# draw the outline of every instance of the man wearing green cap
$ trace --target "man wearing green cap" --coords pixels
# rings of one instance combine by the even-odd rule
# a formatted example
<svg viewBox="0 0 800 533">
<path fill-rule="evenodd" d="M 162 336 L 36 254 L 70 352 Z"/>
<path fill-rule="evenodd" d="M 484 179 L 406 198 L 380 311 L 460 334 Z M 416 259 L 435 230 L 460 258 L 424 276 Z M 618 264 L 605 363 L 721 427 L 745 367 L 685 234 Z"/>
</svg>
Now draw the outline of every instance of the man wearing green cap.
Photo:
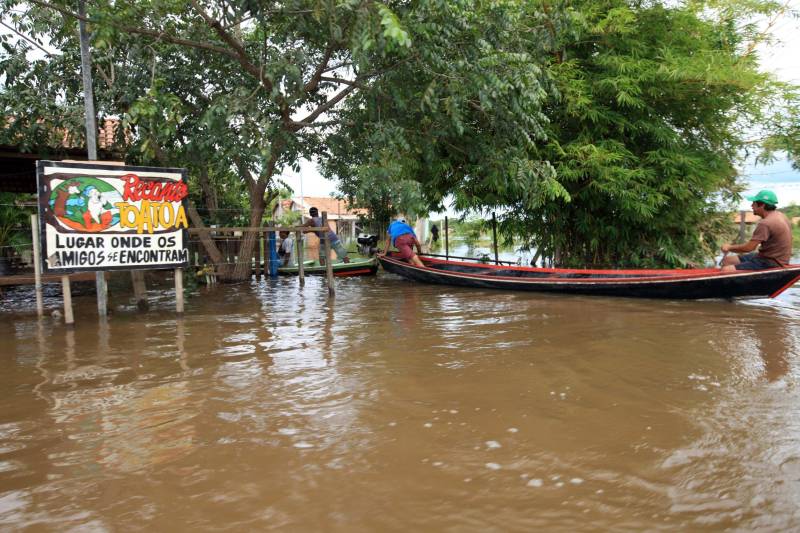
<svg viewBox="0 0 800 533">
<path fill-rule="evenodd" d="M 747 197 L 752 203 L 752 210 L 754 214 L 762 218 L 756 227 L 750 240 L 743 244 L 724 244 L 721 249 L 724 253 L 733 252 L 740 255 L 726 255 L 722 262 L 722 270 L 759 270 L 784 266 L 788 264 L 792 253 L 792 238 L 791 223 L 784 214 L 776 210 L 778 200 L 776 194 L 769 190 L 761 190 L 754 196 Z"/>
</svg>

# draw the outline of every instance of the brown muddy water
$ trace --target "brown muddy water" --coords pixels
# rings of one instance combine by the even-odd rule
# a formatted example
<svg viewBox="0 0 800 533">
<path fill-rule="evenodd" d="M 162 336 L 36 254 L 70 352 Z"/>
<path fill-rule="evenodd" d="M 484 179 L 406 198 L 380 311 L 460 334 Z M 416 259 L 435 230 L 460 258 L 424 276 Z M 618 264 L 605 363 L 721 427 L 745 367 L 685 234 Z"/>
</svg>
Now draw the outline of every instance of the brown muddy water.
<svg viewBox="0 0 800 533">
<path fill-rule="evenodd" d="M 336 300 L 327 302 L 324 280 L 311 278 L 302 290 L 294 278 L 199 290 L 188 299 L 185 318 L 176 320 L 169 291 L 150 291 L 154 310 L 140 315 L 125 294 L 112 295 L 114 314 L 105 326 L 97 321 L 92 293 L 76 297 L 77 326 L 71 331 L 51 316 L 38 323 L 28 291 L 7 294 L 0 315 L 0 529 L 46 531 L 238 531 L 261 530 L 302 531 L 700 531 L 721 529 L 783 531 L 800 529 L 800 290 L 792 289 L 776 300 L 675 302 L 508 293 L 418 285 L 382 273 L 376 278 L 338 280 Z"/>
</svg>

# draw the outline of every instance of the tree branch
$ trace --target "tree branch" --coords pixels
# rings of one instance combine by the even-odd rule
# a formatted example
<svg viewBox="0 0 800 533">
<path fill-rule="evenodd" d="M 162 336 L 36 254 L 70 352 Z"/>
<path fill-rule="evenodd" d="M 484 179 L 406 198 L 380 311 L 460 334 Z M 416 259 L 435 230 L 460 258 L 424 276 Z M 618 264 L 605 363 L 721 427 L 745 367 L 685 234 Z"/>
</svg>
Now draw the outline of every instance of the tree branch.
<svg viewBox="0 0 800 533">
<path fill-rule="evenodd" d="M 318 86 L 324 72 L 332 55 L 334 46 L 331 42 L 326 49 L 322 59 L 316 69 L 310 80 L 304 85 L 304 92 L 309 93 L 315 91 Z"/>
<path fill-rule="evenodd" d="M 134 34 L 145 35 L 153 37 L 157 40 L 193 48 L 206 50 L 221 54 L 236 60 L 243 66 L 248 73 L 254 76 L 262 83 L 266 82 L 271 88 L 271 83 L 267 80 L 261 78 L 258 68 L 247 61 L 246 54 L 243 58 L 234 50 L 208 43 L 175 37 L 162 31 L 150 30 L 151 29 L 123 25 L 112 22 L 108 22 L 109 25 L 119 30 Z M 92 23 L 98 22 L 88 17 L 83 17 L 76 13 L 58 6 L 39 0 L 29 0 L 30 3 L 49 9 L 56 11 L 70 17 Z M 247 69 L 247 64 L 251 67 Z"/>
<path fill-rule="evenodd" d="M 39 49 L 47 55 L 47 56 L 51 57 L 54 55 L 48 51 L 33 39 L 21 33 L 11 26 L 1 21 L 0 20 L 0 25 L 5 27 L 22 39 L 33 45 Z"/>
<path fill-rule="evenodd" d="M 225 30 L 219 22 L 208 15 L 197 2 L 197 0 L 191 0 L 191 3 L 195 9 L 208 26 L 214 30 L 221 39 L 233 49 L 231 56 L 236 58 L 241 66 L 250 74 L 256 78 L 265 88 L 270 93 L 272 89 L 272 84 L 268 79 L 264 77 L 262 71 L 255 64 L 250 61 L 246 51 L 242 42 Z"/>
<path fill-rule="evenodd" d="M 325 81 L 353 86 L 357 88 L 364 88 L 364 86 L 359 83 L 355 80 L 350 80 L 334 77 L 320 76 L 320 81 Z"/>
<path fill-rule="evenodd" d="M 339 102 L 355 90 L 358 87 L 354 84 L 349 86 L 341 91 L 325 103 L 320 105 L 312 112 L 304 118 L 289 125 L 290 131 L 297 131 L 303 127 L 302 124 L 314 122 L 319 116 L 334 107 Z"/>
</svg>

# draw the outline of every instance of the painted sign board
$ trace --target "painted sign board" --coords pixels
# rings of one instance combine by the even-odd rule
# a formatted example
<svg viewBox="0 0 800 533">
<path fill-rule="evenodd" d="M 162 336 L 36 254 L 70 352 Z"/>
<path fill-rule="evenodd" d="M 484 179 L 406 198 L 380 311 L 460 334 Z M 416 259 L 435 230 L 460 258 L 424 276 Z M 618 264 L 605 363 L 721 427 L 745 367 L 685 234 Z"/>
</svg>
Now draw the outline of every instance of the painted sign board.
<svg viewBox="0 0 800 533">
<path fill-rule="evenodd" d="M 188 267 L 188 224 L 187 215 L 188 189 L 185 169 L 39 161 L 37 165 L 38 197 L 44 272 L 65 273 L 87 271 L 130 270 Z"/>
</svg>

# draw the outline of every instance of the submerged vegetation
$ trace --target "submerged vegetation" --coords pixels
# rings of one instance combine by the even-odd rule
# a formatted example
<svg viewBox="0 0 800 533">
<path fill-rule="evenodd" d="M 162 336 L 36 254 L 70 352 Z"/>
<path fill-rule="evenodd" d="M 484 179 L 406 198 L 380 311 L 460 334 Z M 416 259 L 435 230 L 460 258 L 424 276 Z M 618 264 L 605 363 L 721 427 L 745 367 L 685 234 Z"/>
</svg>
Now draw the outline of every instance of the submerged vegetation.
<svg viewBox="0 0 800 533">
<path fill-rule="evenodd" d="M 87 17 L 91 27 L 96 100 L 100 118 L 121 118 L 113 149 L 129 163 L 187 167 L 190 171 L 192 223 L 259 226 L 282 193 L 281 172 L 304 158 L 317 158 L 325 175 L 338 180 L 340 192 L 356 206 L 368 208 L 382 228 L 393 214 L 421 215 L 453 198 L 457 210 L 501 211 L 500 228 L 504 241 L 535 249 L 557 265 L 679 266 L 713 256 L 718 238 L 730 230 L 725 206 L 740 192 L 735 169 L 743 151 L 760 151 L 765 159 L 782 150 L 797 162 L 798 88 L 780 83 L 758 69 L 757 46 L 770 38 L 753 20 L 793 16 L 786 5 L 766 0 L 631 2 L 622 0 L 534 1 L 426 0 L 414 3 L 354 1 L 330 4 L 304 0 L 273 3 L 143 0 L 121 3 L 89 2 Z M 72 2 L 0 0 L 19 36 L 0 35 L 0 142 L 30 150 L 58 146 L 68 130 L 72 143 L 82 143 L 82 99 L 76 13 Z M 249 274 L 245 269 L 219 263 L 221 279 L 237 280 Z M 222 258 L 211 241 L 203 243 L 213 261 Z M 256 240 L 247 233 L 241 253 L 246 256 Z"/>
</svg>

